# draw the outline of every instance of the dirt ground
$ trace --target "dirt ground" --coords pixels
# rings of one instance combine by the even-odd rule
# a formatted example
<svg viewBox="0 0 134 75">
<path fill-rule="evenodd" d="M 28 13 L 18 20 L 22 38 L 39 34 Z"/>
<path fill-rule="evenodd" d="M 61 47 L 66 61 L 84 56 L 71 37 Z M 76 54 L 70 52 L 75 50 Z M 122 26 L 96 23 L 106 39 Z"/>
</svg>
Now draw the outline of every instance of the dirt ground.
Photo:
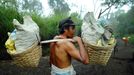
<svg viewBox="0 0 134 75">
<path fill-rule="evenodd" d="M 118 43 L 116 50 L 112 53 L 111 59 L 110 57 L 108 64 L 106 66 L 98 65 L 94 65 L 90 64 L 88 65 L 84 65 L 74 60 L 73 61 L 72 63 L 77 73 L 77 75 L 134 75 L 134 58 L 133 60 L 134 46 L 130 44 L 129 44 L 126 46 L 124 46 L 123 42 L 119 38 Z M 49 63 L 49 58 L 47 55 L 46 57 L 42 57 L 39 65 L 37 68 L 21 68 L 13 64 L 11 60 L 5 60 L 7 61 L 0 60 L 0 75 L 50 75 L 50 67 L 48 61 Z"/>
</svg>

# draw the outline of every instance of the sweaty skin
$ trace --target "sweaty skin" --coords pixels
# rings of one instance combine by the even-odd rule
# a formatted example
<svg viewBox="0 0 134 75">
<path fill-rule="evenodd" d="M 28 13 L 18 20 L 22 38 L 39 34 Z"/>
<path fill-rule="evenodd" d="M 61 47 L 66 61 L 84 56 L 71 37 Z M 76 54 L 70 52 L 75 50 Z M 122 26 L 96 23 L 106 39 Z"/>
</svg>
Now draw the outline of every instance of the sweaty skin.
<svg viewBox="0 0 134 75">
<path fill-rule="evenodd" d="M 52 49 L 51 50 L 51 54 L 50 59 L 51 57 L 51 63 L 56 66 L 60 68 L 64 68 L 70 66 L 71 64 L 71 56 L 66 52 L 65 47 L 66 46 L 65 43 L 67 42 L 59 42 L 51 44 L 51 48 L 54 48 Z"/>
<path fill-rule="evenodd" d="M 71 39 L 75 40 L 73 41 L 68 41 L 66 40 L 53 43 L 50 44 L 50 64 L 52 64 L 58 67 L 59 68 L 65 68 L 71 65 L 71 59 L 73 58 L 83 63 L 84 64 L 88 64 L 89 62 L 88 56 L 87 52 L 86 52 L 83 44 L 81 38 L 77 36 L 75 37 L 73 37 L 74 33 L 73 35 L 74 32 L 72 28 L 70 28 L 70 29 L 66 31 L 65 29 L 65 33 L 54 37 L 54 39 L 65 39 L 69 38 L 67 37 L 68 35 Z M 79 49 L 78 49 L 75 47 L 73 42 L 75 41 L 77 43 L 79 47 Z"/>
</svg>

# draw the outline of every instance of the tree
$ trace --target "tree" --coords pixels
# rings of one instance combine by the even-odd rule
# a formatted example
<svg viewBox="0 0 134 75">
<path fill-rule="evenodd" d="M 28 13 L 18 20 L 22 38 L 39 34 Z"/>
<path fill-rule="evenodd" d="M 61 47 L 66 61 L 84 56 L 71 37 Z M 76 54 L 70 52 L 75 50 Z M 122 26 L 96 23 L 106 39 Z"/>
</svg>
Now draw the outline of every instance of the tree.
<svg viewBox="0 0 134 75">
<path fill-rule="evenodd" d="M 118 32 L 121 33 L 122 37 L 124 35 L 133 34 L 134 32 L 133 28 L 134 30 L 134 12 L 133 14 L 134 10 L 134 7 L 133 7 L 126 13 L 124 13 L 120 15 L 119 16 L 117 19 L 119 21 L 118 28 Z"/>
<path fill-rule="evenodd" d="M 134 0 L 101 0 L 105 2 L 102 3 L 102 6 L 105 6 L 106 8 L 102 10 L 101 8 L 98 18 L 100 18 L 101 15 L 108 10 L 114 6 L 116 7 L 114 8 L 119 8 L 125 5 L 129 5 L 130 7 L 134 5 Z"/>
<path fill-rule="evenodd" d="M 70 9 L 67 3 L 63 0 L 49 0 L 49 2 L 48 2 L 50 6 L 53 10 L 55 14 L 60 13 L 67 13 L 71 10 Z"/>
<path fill-rule="evenodd" d="M 101 4 L 104 5 L 109 5 L 107 6 L 113 5 L 117 7 L 115 8 L 121 7 L 125 5 L 133 6 L 134 2 L 133 0 L 104 0 L 106 1 L 102 0 L 105 2 Z"/>
<path fill-rule="evenodd" d="M 41 2 L 38 1 L 40 0 L 23 0 L 18 2 L 20 3 L 18 4 L 22 4 L 21 7 L 22 7 L 21 10 L 25 10 L 24 11 L 32 13 L 32 12 L 41 13 L 42 13 L 42 6 Z"/>
<path fill-rule="evenodd" d="M 40 0 L 0 0 L 0 6 L 7 8 L 14 8 L 19 11 L 26 12 L 31 12 L 29 13 L 35 12 L 40 14 L 41 12 L 42 14 L 42 6 L 41 2 L 38 1 Z"/>
<path fill-rule="evenodd" d="M 108 13 L 102 16 L 101 18 L 99 19 L 100 23 L 103 26 L 107 25 L 110 26 L 113 29 L 113 31 L 116 37 L 120 37 L 121 35 L 124 35 L 124 33 L 127 31 L 125 28 L 127 26 L 125 26 L 127 21 L 126 19 L 125 13 L 126 14 L 125 11 L 120 9 L 118 11 L 112 13 Z M 107 14 L 109 14 L 109 18 L 107 18 Z M 119 17 L 121 18 L 119 19 Z M 121 15 L 122 15 L 122 16 Z M 120 16 L 121 16 L 121 17 Z M 125 18 L 125 19 L 124 18 Z M 123 22 L 122 22 L 123 21 Z"/>
<path fill-rule="evenodd" d="M 2 6 L 6 8 L 13 8 L 18 9 L 18 7 L 17 0 L 0 0 L 0 6 Z"/>
</svg>

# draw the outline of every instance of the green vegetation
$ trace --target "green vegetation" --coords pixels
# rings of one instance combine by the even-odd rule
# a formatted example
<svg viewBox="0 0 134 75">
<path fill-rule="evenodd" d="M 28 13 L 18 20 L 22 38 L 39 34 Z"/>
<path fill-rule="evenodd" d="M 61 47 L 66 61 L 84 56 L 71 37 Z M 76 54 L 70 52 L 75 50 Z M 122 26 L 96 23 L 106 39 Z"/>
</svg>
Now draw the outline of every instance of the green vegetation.
<svg viewBox="0 0 134 75">
<path fill-rule="evenodd" d="M 121 38 L 125 36 L 127 37 L 131 37 L 130 40 L 131 43 L 134 44 L 133 41 L 134 43 L 133 37 L 134 39 L 133 34 L 134 36 L 134 1 L 130 0 L 101 0 L 105 2 L 101 4 L 103 5 L 101 6 L 106 6 L 109 8 L 105 8 L 110 11 L 110 8 L 114 6 L 116 10 L 117 9 L 119 10 L 113 13 L 107 13 L 103 16 L 100 17 L 100 19 L 103 19 L 102 22 L 105 21 L 103 22 L 108 22 L 108 26 L 109 25 L 112 27 L 116 37 L 119 38 Z M 130 9 L 129 11 L 125 12 L 126 11 L 119 9 L 123 6 L 125 5 L 129 5 Z"/>
<path fill-rule="evenodd" d="M 82 23 L 82 20 L 80 19 L 78 14 L 76 13 L 69 14 L 69 7 L 68 7 L 68 11 L 62 13 L 63 9 L 66 8 L 67 8 L 67 4 L 66 6 L 62 6 L 62 10 L 57 10 L 58 6 L 55 10 L 54 8 L 55 11 L 56 9 L 55 14 L 53 14 L 47 17 L 41 15 L 41 10 L 39 9 L 42 9 L 37 7 L 40 7 L 40 2 L 37 1 L 39 0 L 33 0 L 29 3 L 28 1 L 30 0 L 23 0 L 24 4 L 18 6 L 18 3 L 22 3 L 17 1 L 18 0 L 14 0 L 12 1 L 8 0 L 6 1 L 4 0 L 0 2 L 0 16 L 1 14 L 0 21 L 0 48 L 1 52 L 2 50 L 6 51 L 5 44 L 6 41 L 8 37 L 7 32 L 12 32 L 14 29 L 13 23 L 12 22 L 14 18 L 18 20 L 21 23 L 23 23 L 23 21 L 22 17 L 25 15 L 31 15 L 33 19 L 38 25 L 40 29 L 40 32 L 41 40 L 46 40 L 51 39 L 56 35 L 58 34 L 58 25 L 59 21 L 70 16 L 71 16 L 74 21 L 78 26 L 75 28 L 79 30 L 78 31 L 77 30 L 76 35 L 79 35 L 80 33 L 80 27 Z M 46 44 L 41 46 L 43 46 L 43 55 L 48 55 L 49 51 L 49 46 L 50 45 Z M 32 5 L 36 3 L 39 3 L 37 4 L 36 4 L 37 8 L 33 8 Z M 63 1 L 61 0 L 61 2 L 65 2 Z M 5 2 L 5 4 L 2 3 Z M 60 4 L 63 5 L 63 3 Z M 19 7 L 22 6 L 22 8 Z M 37 10 L 34 10 L 35 9 Z"/>
<path fill-rule="evenodd" d="M 0 3 L 0 16 L 1 14 L 0 21 L 0 54 L 2 51 L 6 51 L 5 47 L 5 43 L 8 37 L 7 34 L 7 32 L 12 32 L 14 29 L 12 22 L 15 17 L 20 23 L 23 23 L 23 21 L 22 17 L 25 15 L 31 15 L 33 19 L 38 25 L 40 29 L 40 32 L 41 40 L 46 40 L 51 39 L 56 35 L 58 34 L 58 25 L 59 21 L 70 16 L 71 16 L 73 21 L 74 21 L 77 26 L 76 27 L 76 35 L 79 35 L 80 37 L 81 30 L 82 20 L 80 17 L 81 15 L 77 13 L 69 13 L 70 9 L 67 3 L 63 0 L 49 0 L 49 5 L 53 11 L 54 13 L 48 16 L 47 17 L 42 15 L 42 6 L 40 2 L 41 1 L 35 0 L 1 0 Z M 134 44 L 134 8 L 133 1 L 129 0 L 126 0 L 124 4 L 123 3 L 124 0 L 115 0 L 115 2 L 114 2 L 111 0 L 101 0 L 105 2 L 101 5 L 103 6 L 107 6 L 106 10 L 100 12 L 100 16 L 99 14 L 100 19 L 107 17 L 107 19 L 103 19 L 103 20 L 101 23 L 108 21 L 108 22 L 113 29 L 115 33 L 115 36 L 121 38 L 126 35 L 131 37 L 130 40 L 131 43 Z M 102 16 L 101 14 L 103 13 L 110 8 L 112 7 L 110 6 L 116 6 L 117 9 L 126 4 L 130 4 L 131 9 L 126 13 L 124 11 L 120 10 L 116 11 L 118 12 L 111 13 L 107 13 L 107 14 Z M 48 55 L 49 51 L 49 44 L 44 44 L 46 45 L 42 45 L 43 49 L 43 55 Z M 106 16 L 110 15 L 109 16 L 109 17 Z"/>
<path fill-rule="evenodd" d="M 0 21 L 0 40 L 1 38 L 0 43 L 0 48 L 3 49 L 3 48 L 5 44 L 4 44 L 8 37 L 7 32 L 9 32 L 13 31 L 14 28 L 12 22 L 14 18 L 19 19 L 17 20 L 22 21 L 22 17 L 21 16 L 15 9 L 11 8 L 0 7 L 0 16 L 1 14 Z"/>
<path fill-rule="evenodd" d="M 134 33 L 133 35 L 129 35 L 130 39 L 129 37 L 129 42 L 132 44 L 134 44 Z"/>
</svg>

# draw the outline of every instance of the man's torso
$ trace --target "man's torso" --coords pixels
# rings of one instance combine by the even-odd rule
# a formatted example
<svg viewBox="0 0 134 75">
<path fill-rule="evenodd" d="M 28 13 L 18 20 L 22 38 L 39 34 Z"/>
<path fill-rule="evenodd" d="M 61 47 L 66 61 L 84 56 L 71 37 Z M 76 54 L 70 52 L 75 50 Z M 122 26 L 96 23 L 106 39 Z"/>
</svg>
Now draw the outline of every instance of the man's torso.
<svg viewBox="0 0 134 75">
<path fill-rule="evenodd" d="M 55 44 L 53 43 L 51 47 L 51 52 L 50 50 L 51 53 L 50 58 L 51 64 L 52 64 L 60 68 L 65 68 L 71 65 L 71 58 L 66 51 L 65 48 L 66 45 L 65 42 L 56 42 Z"/>
</svg>

